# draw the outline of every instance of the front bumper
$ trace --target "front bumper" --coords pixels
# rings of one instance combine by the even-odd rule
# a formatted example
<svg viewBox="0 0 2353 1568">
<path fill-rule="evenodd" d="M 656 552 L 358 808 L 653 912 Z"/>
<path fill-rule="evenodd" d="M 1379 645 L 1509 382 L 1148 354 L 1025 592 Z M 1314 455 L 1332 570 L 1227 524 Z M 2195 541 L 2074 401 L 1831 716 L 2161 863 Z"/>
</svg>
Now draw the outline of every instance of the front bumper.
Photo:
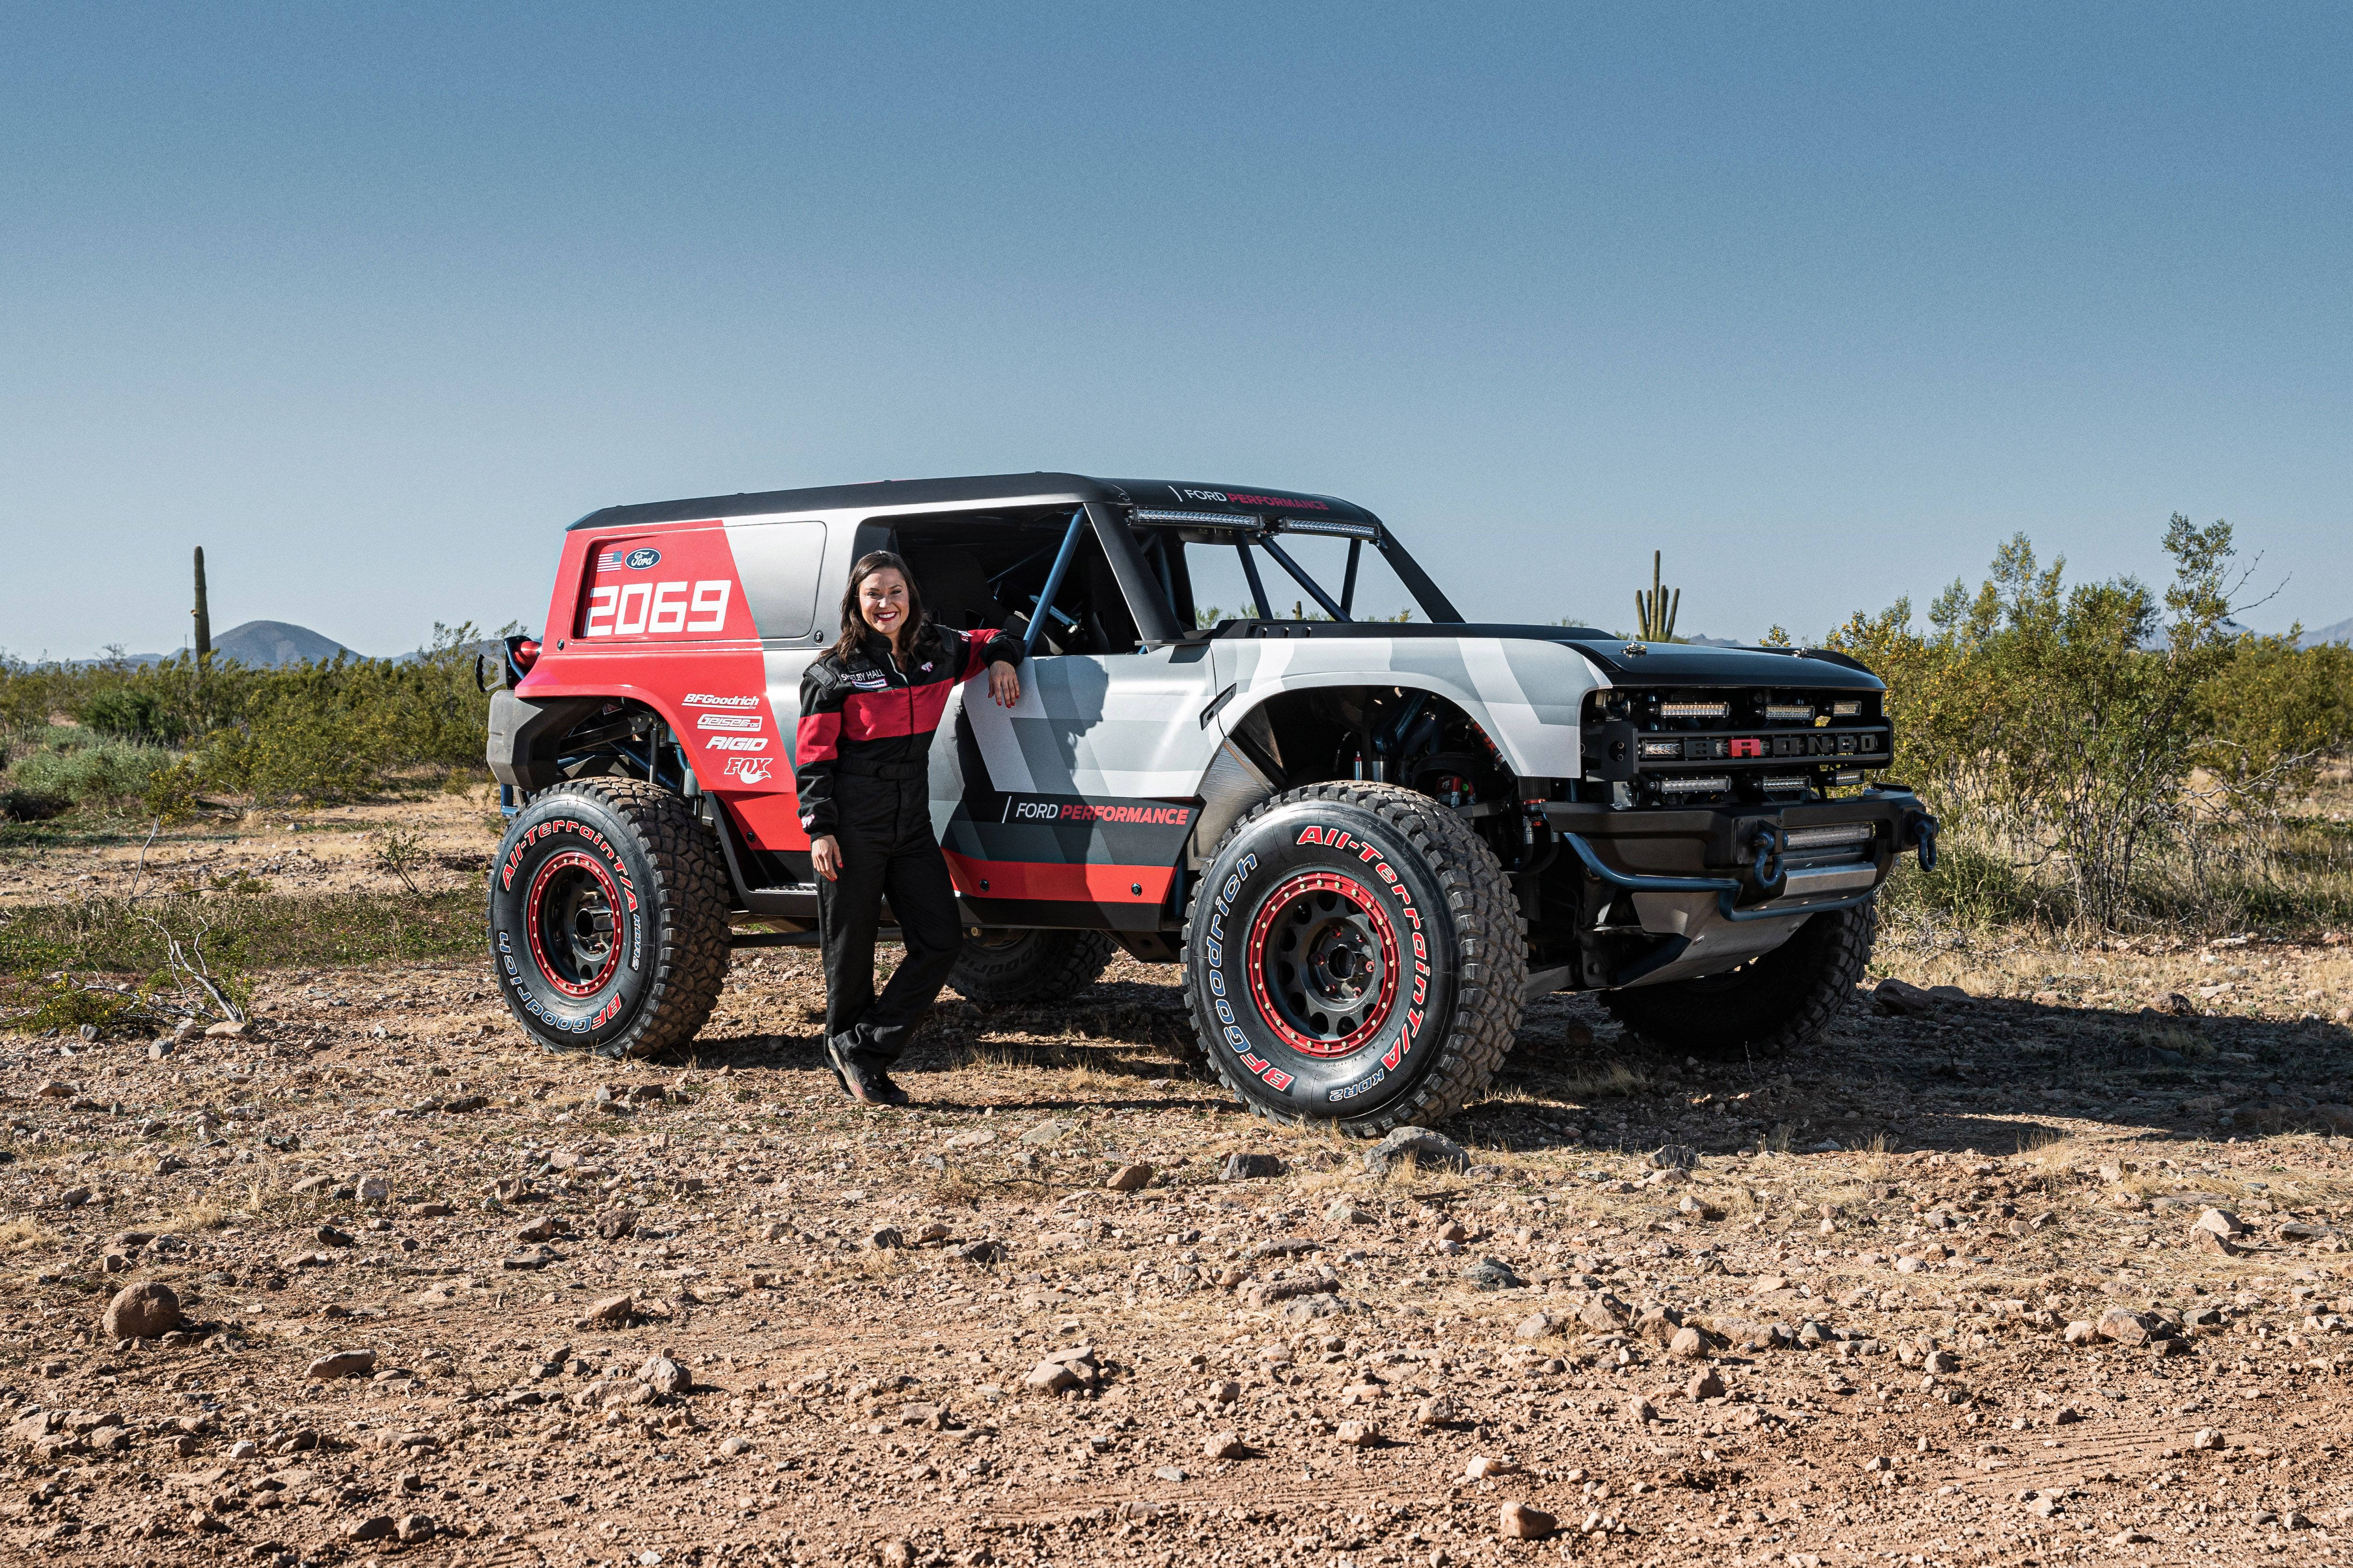
<svg viewBox="0 0 2353 1568">
<path fill-rule="evenodd" d="M 1901 852 L 1915 851 L 1925 866 L 1933 866 L 1937 823 L 1909 789 L 1883 784 L 1846 798 L 1799 805 L 1754 804 L 1695 809 L 1630 809 L 1576 802 L 1546 802 L 1541 806 L 1547 824 L 1591 877 L 1612 887 L 1637 893 L 1715 894 L 1720 919 L 1741 921 L 1808 914 L 1855 905 L 1873 895 Z"/>
</svg>

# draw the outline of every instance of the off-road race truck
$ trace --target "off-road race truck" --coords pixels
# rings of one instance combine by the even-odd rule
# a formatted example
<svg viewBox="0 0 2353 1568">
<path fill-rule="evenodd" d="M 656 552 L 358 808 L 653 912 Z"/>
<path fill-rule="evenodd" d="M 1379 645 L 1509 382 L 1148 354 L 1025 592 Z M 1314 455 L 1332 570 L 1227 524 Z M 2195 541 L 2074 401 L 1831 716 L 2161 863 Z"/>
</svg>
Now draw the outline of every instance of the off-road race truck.
<svg viewBox="0 0 2353 1568">
<path fill-rule="evenodd" d="M 1042 473 L 778 491 L 604 509 L 570 526 L 541 641 L 509 639 L 486 752 L 512 818 L 490 877 L 490 944 L 505 998 L 522 1025 L 550 1047 L 647 1057 L 691 1039 L 708 1017 L 734 946 L 813 943 L 818 900 L 792 782 L 799 676 L 832 638 L 839 586 L 858 555 L 891 548 L 909 560 L 928 610 L 942 625 L 1010 628 L 1030 649 L 1017 708 L 951 696 L 930 776 L 934 817 L 968 929 L 952 987 L 980 1005 L 1067 998 L 1096 981 L 1114 952 L 1179 965 L 1201 1048 L 1221 1081 L 1260 1115 L 1369 1135 L 1442 1118 L 1478 1096 L 1511 1047 L 1526 1000 L 1557 991 L 1588 991 L 1641 1037 L 1694 1055 L 1768 1057 L 1815 1039 L 1861 977 L 1874 937 L 1874 893 L 1902 851 L 1932 861 L 1936 824 L 1904 785 L 1874 781 L 1892 753 L 1882 682 L 1840 652 L 1632 642 L 1590 627 L 1469 623 L 1378 517 L 1329 495 Z M 1360 582 L 1378 574 L 1412 619 L 1358 619 Z M 1250 612 L 1208 621 L 1201 584 L 1222 581 Z M 1283 615 L 1269 584 L 1301 595 Z"/>
</svg>

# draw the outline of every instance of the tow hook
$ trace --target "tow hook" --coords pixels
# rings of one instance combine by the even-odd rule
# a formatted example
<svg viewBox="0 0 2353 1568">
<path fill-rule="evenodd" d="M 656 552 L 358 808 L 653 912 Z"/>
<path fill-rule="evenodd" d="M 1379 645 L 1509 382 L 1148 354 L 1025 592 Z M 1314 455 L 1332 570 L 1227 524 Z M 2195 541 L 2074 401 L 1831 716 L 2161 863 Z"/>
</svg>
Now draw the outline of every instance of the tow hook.
<svg viewBox="0 0 2353 1568">
<path fill-rule="evenodd" d="M 1940 830 L 1938 819 L 1926 812 L 1915 811 L 1906 815 L 1906 834 L 1914 839 L 1918 865 L 1924 873 L 1934 872 L 1937 860 L 1936 840 Z"/>
<path fill-rule="evenodd" d="M 1747 846 L 1755 858 L 1755 882 L 1767 899 L 1778 896 L 1785 880 L 1783 865 L 1784 841 L 1778 828 L 1769 826 L 1760 826 Z"/>
</svg>

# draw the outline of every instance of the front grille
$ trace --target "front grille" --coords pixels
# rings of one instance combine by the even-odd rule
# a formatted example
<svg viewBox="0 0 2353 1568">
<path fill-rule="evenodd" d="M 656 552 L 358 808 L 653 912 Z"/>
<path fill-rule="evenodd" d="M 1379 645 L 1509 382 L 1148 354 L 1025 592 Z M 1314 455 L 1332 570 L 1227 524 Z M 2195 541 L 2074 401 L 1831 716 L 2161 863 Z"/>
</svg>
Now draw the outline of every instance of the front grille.
<svg viewBox="0 0 2353 1568">
<path fill-rule="evenodd" d="M 1808 799 L 1841 785 L 1860 782 L 1863 770 L 1884 768 L 1891 760 L 1893 733 L 1883 716 L 1881 692 L 1798 689 L 1694 689 L 1618 688 L 1588 693 L 1582 717 L 1588 779 L 1625 783 L 1640 802 L 1688 805 L 1724 801 Z"/>
</svg>

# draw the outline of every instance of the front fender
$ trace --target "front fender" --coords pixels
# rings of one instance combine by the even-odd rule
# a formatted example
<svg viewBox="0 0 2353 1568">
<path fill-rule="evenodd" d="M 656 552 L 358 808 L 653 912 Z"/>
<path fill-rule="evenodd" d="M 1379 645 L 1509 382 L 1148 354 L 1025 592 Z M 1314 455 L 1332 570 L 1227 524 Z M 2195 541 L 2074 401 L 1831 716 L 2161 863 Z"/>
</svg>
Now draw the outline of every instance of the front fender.
<svg viewBox="0 0 2353 1568">
<path fill-rule="evenodd" d="M 1257 708 L 1278 693 L 1323 687 L 1378 686 L 1429 692 L 1457 706 L 1484 731 L 1513 771 L 1523 777 L 1576 778 L 1581 775 L 1580 716 L 1586 693 L 1609 684 L 1577 651 L 1556 643 L 1519 638 L 1293 639 L 1269 637 L 1240 640 L 1219 648 L 1221 676 L 1229 669 L 1237 692 L 1219 717 L 1229 734 Z"/>
</svg>

